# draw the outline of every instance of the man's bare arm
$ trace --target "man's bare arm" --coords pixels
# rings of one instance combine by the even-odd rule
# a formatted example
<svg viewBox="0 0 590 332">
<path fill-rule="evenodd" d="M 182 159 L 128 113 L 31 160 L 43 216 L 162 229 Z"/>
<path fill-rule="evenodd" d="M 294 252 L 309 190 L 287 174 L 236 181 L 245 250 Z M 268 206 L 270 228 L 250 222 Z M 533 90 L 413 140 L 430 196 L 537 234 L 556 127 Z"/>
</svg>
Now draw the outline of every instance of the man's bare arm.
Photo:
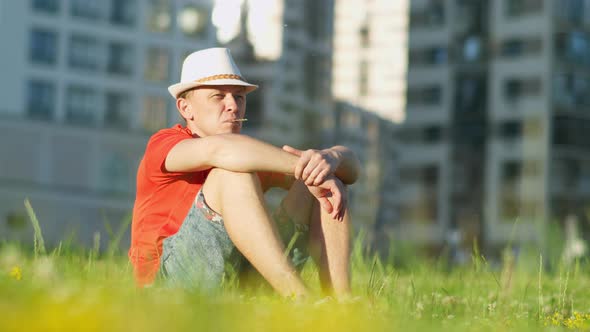
<svg viewBox="0 0 590 332">
<path fill-rule="evenodd" d="M 220 168 L 236 172 L 245 172 L 268 171 L 292 174 L 298 159 L 299 158 L 272 145 L 245 135 L 237 134 L 221 134 L 181 141 L 170 150 L 165 161 L 165 169 L 172 172 L 191 172 L 215 168 Z"/>
<path fill-rule="evenodd" d="M 344 146 L 334 146 L 329 149 L 338 155 L 340 162 L 335 172 L 335 176 L 339 178 L 343 183 L 348 185 L 356 182 L 359 176 L 360 170 L 360 163 L 353 151 L 348 148 Z"/>
<path fill-rule="evenodd" d="M 296 164 L 301 160 L 298 156 L 278 148 L 272 145 L 245 135 L 235 134 L 222 134 L 193 139 L 187 139 L 178 143 L 170 150 L 165 161 L 166 170 L 176 172 L 191 172 L 215 168 L 220 168 L 235 172 L 252 172 L 267 171 L 288 174 L 293 174 Z M 339 179 L 331 179 L 327 181 L 323 181 L 315 186 L 320 186 L 324 189 L 313 195 L 322 203 L 330 202 L 329 209 L 327 204 L 321 205 L 338 220 L 345 208 L 345 203 L 342 199 L 343 189 L 338 184 Z M 345 169 L 344 176 L 350 176 Z M 342 153 L 342 159 L 348 154 Z M 333 174 L 327 174 L 325 180 Z M 289 182 L 289 177 L 283 178 Z M 350 181 L 356 180 L 355 176 Z M 330 196 L 330 199 L 323 199 Z"/>
</svg>

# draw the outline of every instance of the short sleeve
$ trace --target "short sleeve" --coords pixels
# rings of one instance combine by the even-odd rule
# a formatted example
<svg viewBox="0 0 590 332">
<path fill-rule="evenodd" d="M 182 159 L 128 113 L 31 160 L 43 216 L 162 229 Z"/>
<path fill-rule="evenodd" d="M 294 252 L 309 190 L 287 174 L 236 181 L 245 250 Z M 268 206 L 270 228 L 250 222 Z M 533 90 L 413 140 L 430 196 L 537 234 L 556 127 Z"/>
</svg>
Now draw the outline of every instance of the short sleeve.
<svg viewBox="0 0 590 332">
<path fill-rule="evenodd" d="M 157 133 L 151 138 L 147 145 L 144 158 L 148 175 L 153 181 L 163 177 L 166 178 L 172 177 L 178 175 L 185 175 L 185 173 L 177 172 L 169 172 L 165 170 L 164 163 L 167 156 L 171 149 L 177 144 L 182 141 L 191 138 L 177 131 L 168 129 Z"/>
</svg>

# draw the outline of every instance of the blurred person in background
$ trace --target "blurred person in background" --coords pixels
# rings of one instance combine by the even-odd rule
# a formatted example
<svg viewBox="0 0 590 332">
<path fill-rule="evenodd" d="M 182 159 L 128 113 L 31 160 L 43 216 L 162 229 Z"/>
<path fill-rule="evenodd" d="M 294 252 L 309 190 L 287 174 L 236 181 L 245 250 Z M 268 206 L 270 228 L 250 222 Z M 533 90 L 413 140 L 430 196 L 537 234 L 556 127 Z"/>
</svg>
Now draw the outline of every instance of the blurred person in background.
<svg viewBox="0 0 590 332">
<path fill-rule="evenodd" d="M 354 154 L 347 147 L 335 146 L 328 149 L 301 151 L 289 146 L 280 148 L 239 133 L 245 120 L 247 95 L 258 87 L 246 82 L 234 62 L 228 49 L 213 48 L 194 52 L 183 63 L 180 82 L 169 87 L 185 126 L 179 124 L 157 132 L 149 139 L 144 156 L 138 168 L 136 199 L 133 212 L 131 243 L 129 256 L 134 268 L 135 279 L 139 286 L 152 285 L 160 270 L 163 281 L 170 285 L 209 291 L 219 289 L 228 267 L 238 272 L 245 257 L 276 290 L 284 296 L 305 296 L 308 292 L 298 273 L 308 257 L 312 257 L 318 266 L 323 290 L 339 297 L 350 294 L 350 219 L 347 206 L 347 186 L 357 181 L 360 165 Z M 262 194 L 274 186 L 288 191 L 277 210 L 270 215 Z"/>
</svg>

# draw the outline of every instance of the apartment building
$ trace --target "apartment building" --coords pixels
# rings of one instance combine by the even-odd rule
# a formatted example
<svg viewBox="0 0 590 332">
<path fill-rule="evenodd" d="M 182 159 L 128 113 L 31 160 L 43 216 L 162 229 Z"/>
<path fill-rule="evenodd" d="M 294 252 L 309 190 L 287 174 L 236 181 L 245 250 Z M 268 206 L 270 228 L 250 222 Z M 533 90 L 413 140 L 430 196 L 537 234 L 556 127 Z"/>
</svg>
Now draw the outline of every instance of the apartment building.
<svg viewBox="0 0 590 332">
<path fill-rule="evenodd" d="M 219 45 L 212 20 L 213 0 L 114 0 L 95 2 L 80 0 L 29 0 L 4 3 L 0 7 L 0 38 L 7 46 L 1 61 L 0 96 L 4 101 L 0 109 L 0 239 L 31 241 L 31 231 L 22 200 L 29 198 L 41 222 L 46 242 L 54 244 L 74 233 L 81 244 L 90 244 L 95 232 L 100 232 L 104 241 L 108 241 L 108 233 L 127 219 L 133 205 L 136 170 L 147 140 L 154 131 L 180 121 L 166 87 L 180 77 L 178 70 L 185 56 L 193 50 Z M 331 70 L 331 40 L 333 5 L 330 1 L 288 1 L 284 4 L 282 50 L 279 60 L 260 60 L 253 50 L 244 18 L 241 33 L 228 43 L 244 75 L 262 87 L 248 98 L 248 120 L 244 132 L 280 145 L 289 144 L 301 148 L 321 146 L 330 135 L 333 110 L 330 90 Z"/>
<path fill-rule="evenodd" d="M 388 119 L 384 119 L 375 113 L 345 102 L 336 102 L 334 115 L 335 127 L 333 134 L 333 141 L 338 144 L 345 145 L 355 152 L 362 165 L 362 169 L 357 182 L 349 188 L 349 206 L 354 227 L 357 231 L 361 230 L 365 233 L 367 243 L 375 247 L 387 247 L 390 243 L 392 233 L 398 220 L 397 201 L 397 191 L 399 184 L 399 174 L 396 163 L 399 148 L 394 142 L 398 126 Z"/>
<path fill-rule="evenodd" d="M 355 225 L 366 232 L 368 242 L 377 247 L 387 247 L 398 220 L 397 202 L 395 198 L 399 185 L 399 174 L 395 159 L 398 153 L 395 136 L 399 125 L 405 118 L 405 107 L 407 60 L 407 35 L 409 16 L 409 1 L 390 1 L 384 0 L 362 1 L 336 0 L 335 5 L 332 75 L 332 93 L 335 99 L 334 124 L 334 141 L 351 147 L 359 157 L 363 166 L 359 181 L 350 188 L 351 211 Z"/>
<path fill-rule="evenodd" d="M 3 2 L 0 7 L 0 39 L 4 45 L 0 65 L 0 100 L 0 239 L 31 241 L 32 235 L 23 204 L 24 198 L 29 198 L 39 218 L 46 241 L 52 245 L 74 233 L 81 243 L 91 243 L 94 232 L 101 232 L 104 240 L 108 240 L 108 223 L 114 230 L 128 215 L 133 204 L 135 185 L 135 172 L 150 133 L 179 121 L 172 99 L 167 92 L 167 86 L 180 78 L 178 70 L 186 54 L 194 50 L 216 45 L 215 30 L 210 21 L 211 1 L 133 0 L 96 1 L 74 0 L 29 0 Z"/>
<path fill-rule="evenodd" d="M 323 1 L 307 0 L 285 0 L 283 6 L 282 54 L 277 63 L 278 72 L 276 79 L 270 87 L 272 95 L 276 98 L 276 111 L 269 112 L 264 138 L 278 145 L 289 144 L 300 149 L 313 148 L 318 148 L 323 142 L 327 142 L 333 126 L 333 105 L 331 91 L 332 36 L 334 5 L 332 0 Z"/>
<path fill-rule="evenodd" d="M 333 72 L 332 89 L 335 100 L 346 102 L 376 114 L 398 124 L 404 120 L 407 64 L 407 44 L 409 13 L 409 0 L 374 0 L 370 1 L 358 0 L 336 0 L 335 5 L 333 56 Z"/>
<path fill-rule="evenodd" d="M 400 160 L 402 188 L 399 194 L 401 202 L 400 230 L 404 237 L 439 245 L 448 240 L 448 235 L 459 232 L 466 247 L 475 239 L 489 248 L 503 246 L 508 240 L 530 242 L 543 245 L 549 223 L 561 224 L 568 214 L 584 218 L 589 189 L 590 171 L 590 152 L 581 134 L 590 124 L 585 113 L 589 83 L 587 54 L 590 50 L 590 37 L 588 30 L 590 2 L 573 0 L 561 1 L 539 0 L 463 1 L 418 0 L 410 2 L 409 65 L 406 120 L 402 134 L 404 150 Z"/>
</svg>

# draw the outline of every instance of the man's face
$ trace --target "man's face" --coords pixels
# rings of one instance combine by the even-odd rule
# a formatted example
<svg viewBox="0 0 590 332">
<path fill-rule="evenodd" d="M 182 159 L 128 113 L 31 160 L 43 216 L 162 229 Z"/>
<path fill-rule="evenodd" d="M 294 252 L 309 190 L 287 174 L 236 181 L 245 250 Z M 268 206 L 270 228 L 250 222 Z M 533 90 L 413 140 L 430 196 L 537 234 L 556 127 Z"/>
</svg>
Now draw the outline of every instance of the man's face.
<svg viewBox="0 0 590 332">
<path fill-rule="evenodd" d="M 235 120 L 244 119 L 246 104 L 246 93 L 244 86 L 221 85 L 219 86 L 202 86 L 192 91 L 186 98 L 191 108 L 194 117 L 193 122 L 198 131 L 199 136 L 207 136 L 228 133 L 239 133 L 243 122 L 236 122 Z"/>
</svg>

